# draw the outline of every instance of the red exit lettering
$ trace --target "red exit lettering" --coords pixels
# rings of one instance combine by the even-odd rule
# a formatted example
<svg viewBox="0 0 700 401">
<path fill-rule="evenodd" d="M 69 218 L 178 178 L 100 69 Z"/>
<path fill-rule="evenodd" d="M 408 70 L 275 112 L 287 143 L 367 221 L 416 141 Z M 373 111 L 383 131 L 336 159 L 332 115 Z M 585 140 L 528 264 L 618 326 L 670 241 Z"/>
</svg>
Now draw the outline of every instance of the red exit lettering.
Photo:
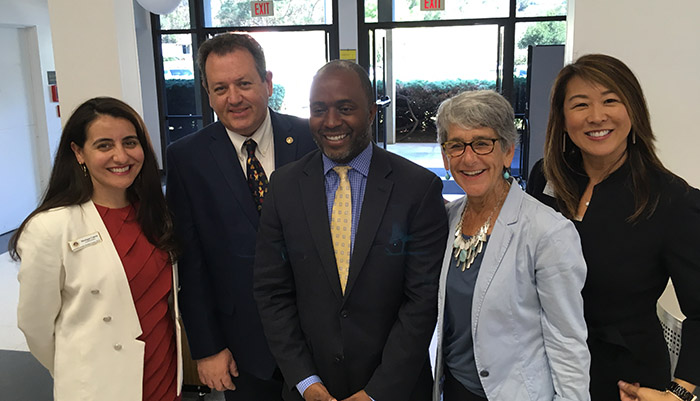
<svg viewBox="0 0 700 401">
<path fill-rule="evenodd" d="M 421 10 L 427 11 L 428 10 L 444 10 L 444 0 L 421 0 Z"/>
<path fill-rule="evenodd" d="M 251 13 L 253 17 L 257 17 L 272 16 L 274 12 L 271 1 L 252 1 L 251 4 Z"/>
<path fill-rule="evenodd" d="M 255 4 L 255 15 L 265 15 L 269 13 L 269 4 L 265 3 L 261 3 L 263 4 Z"/>
</svg>

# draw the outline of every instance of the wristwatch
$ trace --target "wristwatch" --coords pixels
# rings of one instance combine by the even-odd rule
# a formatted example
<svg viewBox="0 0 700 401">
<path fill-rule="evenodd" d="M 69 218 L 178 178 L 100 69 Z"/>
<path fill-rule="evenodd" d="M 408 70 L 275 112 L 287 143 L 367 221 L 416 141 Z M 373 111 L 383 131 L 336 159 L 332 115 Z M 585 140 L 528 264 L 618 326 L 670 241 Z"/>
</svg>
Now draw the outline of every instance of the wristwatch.
<svg viewBox="0 0 700 401">
<path fill-rule="evenodd" d="M 676 381 L 671 381 L 667 387 L 666 391 L 672 394 L 682 401 L 696 401 L 697 397 L 682 386 L 675 382 Z"/>
</svg>

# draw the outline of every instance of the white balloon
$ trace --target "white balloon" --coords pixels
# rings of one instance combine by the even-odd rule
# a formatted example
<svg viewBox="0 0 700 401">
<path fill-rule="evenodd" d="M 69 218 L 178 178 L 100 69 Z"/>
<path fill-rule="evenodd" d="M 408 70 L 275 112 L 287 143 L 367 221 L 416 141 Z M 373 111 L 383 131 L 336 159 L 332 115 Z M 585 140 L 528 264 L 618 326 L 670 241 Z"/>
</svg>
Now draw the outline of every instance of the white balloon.
<svg viewBox="0 0 700 401">
<path fill-rule="evenodd" d="M 162 15 L 169 14 L 179 6 L 181 0 L 137 0 L 138 3 L 145 9 L 152 13 Z"/>
</svg>

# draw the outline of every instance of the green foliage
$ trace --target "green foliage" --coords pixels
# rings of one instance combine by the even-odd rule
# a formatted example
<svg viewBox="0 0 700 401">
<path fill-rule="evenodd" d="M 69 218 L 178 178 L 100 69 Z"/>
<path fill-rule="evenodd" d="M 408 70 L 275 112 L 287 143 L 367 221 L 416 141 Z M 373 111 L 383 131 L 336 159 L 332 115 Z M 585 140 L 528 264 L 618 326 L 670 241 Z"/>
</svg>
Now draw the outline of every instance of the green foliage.
<svg viewBox="0 0 700 401">
<path fill-rule="evenodd" d="M 370 21 L 377 21 L 378 19 L 377 0 L 372 1 L 366 0 L 365 1 L 365 21 L 369 22 Z"/>
<path fill-rule="evenodd" d="M 547 22 L 538 22 L 531 25 L 527 28 L 522 38 L 518 42 L 518 48 L 523 49 L 527 48 L 530 45 L 555 45 L 564 44 L 566 39 L 566 23 L 563 21 L 549 21 Z"/>
<path fill-rule="evenodd" d="M 173 115 L 183 115 L 198 114 L 196 107 L 196 103 L 195 80 L 180 80 L 174 79 L 172 80 L 165 80 L 166 104 L 168 114 Z M 276 111 L 280 110 L 285 98 L 285 89 L 283 85 L 273 84 L 273 93 L 268 103 L 271 108 Z"/>
<path fill-rule="evenodd" d="M 198 114 L 196 108 L 196 93 L 194 88 L 195 82 L 194 80 L 185 80 L 171 79 L 169 80 L 165 80 L 166 104 L 166 112 L 170 115 L 183 115 Z"/>
<path fill-rule="evenodd" d="M 271 109 L 278 112 L 280 110 L 283 103 L 286 92 L 284 86 L 277 84 L 273 84 L 273 92 L 268 101 L 268 104 Z"/>
<path fill-rule="evenodd" d="M 250 10 L 250 4 L 247 2 L 239 2 L 237 3 L 231 0 L 224 1 L 216 16 L 222 26 L 237 26 L 246 25 L 240 22 L 251 19 Z"/>
<path fill-rule="evenodd" d="M 526 92 L 527 92 L 527 77 L 514 77 L 513 88 L 514 108 L 515 114 L 521 113 L 525 113 L 526 106 L 527 102 Z"/>
<path fill-rule="evenodd" d="M 162 15 L 160 18 L 160 22 L 161 30 L 182 29 L 190 29 L 190 15 L 189 4 L 188 0 L 183 0 L 179 6 L 172 12 L 166 15 Z"/>
<path fill-rule="evenodd" d="M 434 120 L 439 104 L 443 101 L 461 92 L 474 90 L 495 89 L 497 82 L 489 80 L 468 80 L 458 79 L 456 80 L 432 81 L 418 80 L 403 82 L 405 81 L 396 80 L 396 103 L 397 133 L 410 133 L 417 129 L 423 131 L 434 131 Z"/>
</svg>

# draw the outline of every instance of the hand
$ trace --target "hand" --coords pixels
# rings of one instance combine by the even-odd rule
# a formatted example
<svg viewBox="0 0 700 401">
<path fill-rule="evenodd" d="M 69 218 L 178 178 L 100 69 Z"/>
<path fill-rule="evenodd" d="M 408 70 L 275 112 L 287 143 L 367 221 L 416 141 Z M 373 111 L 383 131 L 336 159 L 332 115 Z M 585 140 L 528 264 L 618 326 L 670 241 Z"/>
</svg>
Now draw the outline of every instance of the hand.
<svg viewBox="0 0 700 401">
<path fill-rule="evenodd" d="M 618 384 L 621 401 L 679 401 L 672 393 L 658 391 L 650 388 L 640 387 L 639 383 L 630 384 L 623 381 L 619 381 Z"/>
<path fill-rule="evenodd" d="M 371 401 L 371 399 L 367 393 L 363 390 L 362 390 L 349 397 L 342 401 Z"/>
<path fill-rule="evenodd" d="M 328 391 L 322 383 L 318 382 L 310 385 L 304 392 L 303 396 L 306 401 L 337 401 Z"/>
<path fill-rule="evenodd" d="M 200 381 L 210 388 L 218 391 L 233 390 L 236 388 L 232 380 L 231 376 L 238 377 L 238 371 L 236 363 L 227 347 L 226 348 L 216 354 L 202 359 L 196 360 L 199 377 Z"/>
</svg>

